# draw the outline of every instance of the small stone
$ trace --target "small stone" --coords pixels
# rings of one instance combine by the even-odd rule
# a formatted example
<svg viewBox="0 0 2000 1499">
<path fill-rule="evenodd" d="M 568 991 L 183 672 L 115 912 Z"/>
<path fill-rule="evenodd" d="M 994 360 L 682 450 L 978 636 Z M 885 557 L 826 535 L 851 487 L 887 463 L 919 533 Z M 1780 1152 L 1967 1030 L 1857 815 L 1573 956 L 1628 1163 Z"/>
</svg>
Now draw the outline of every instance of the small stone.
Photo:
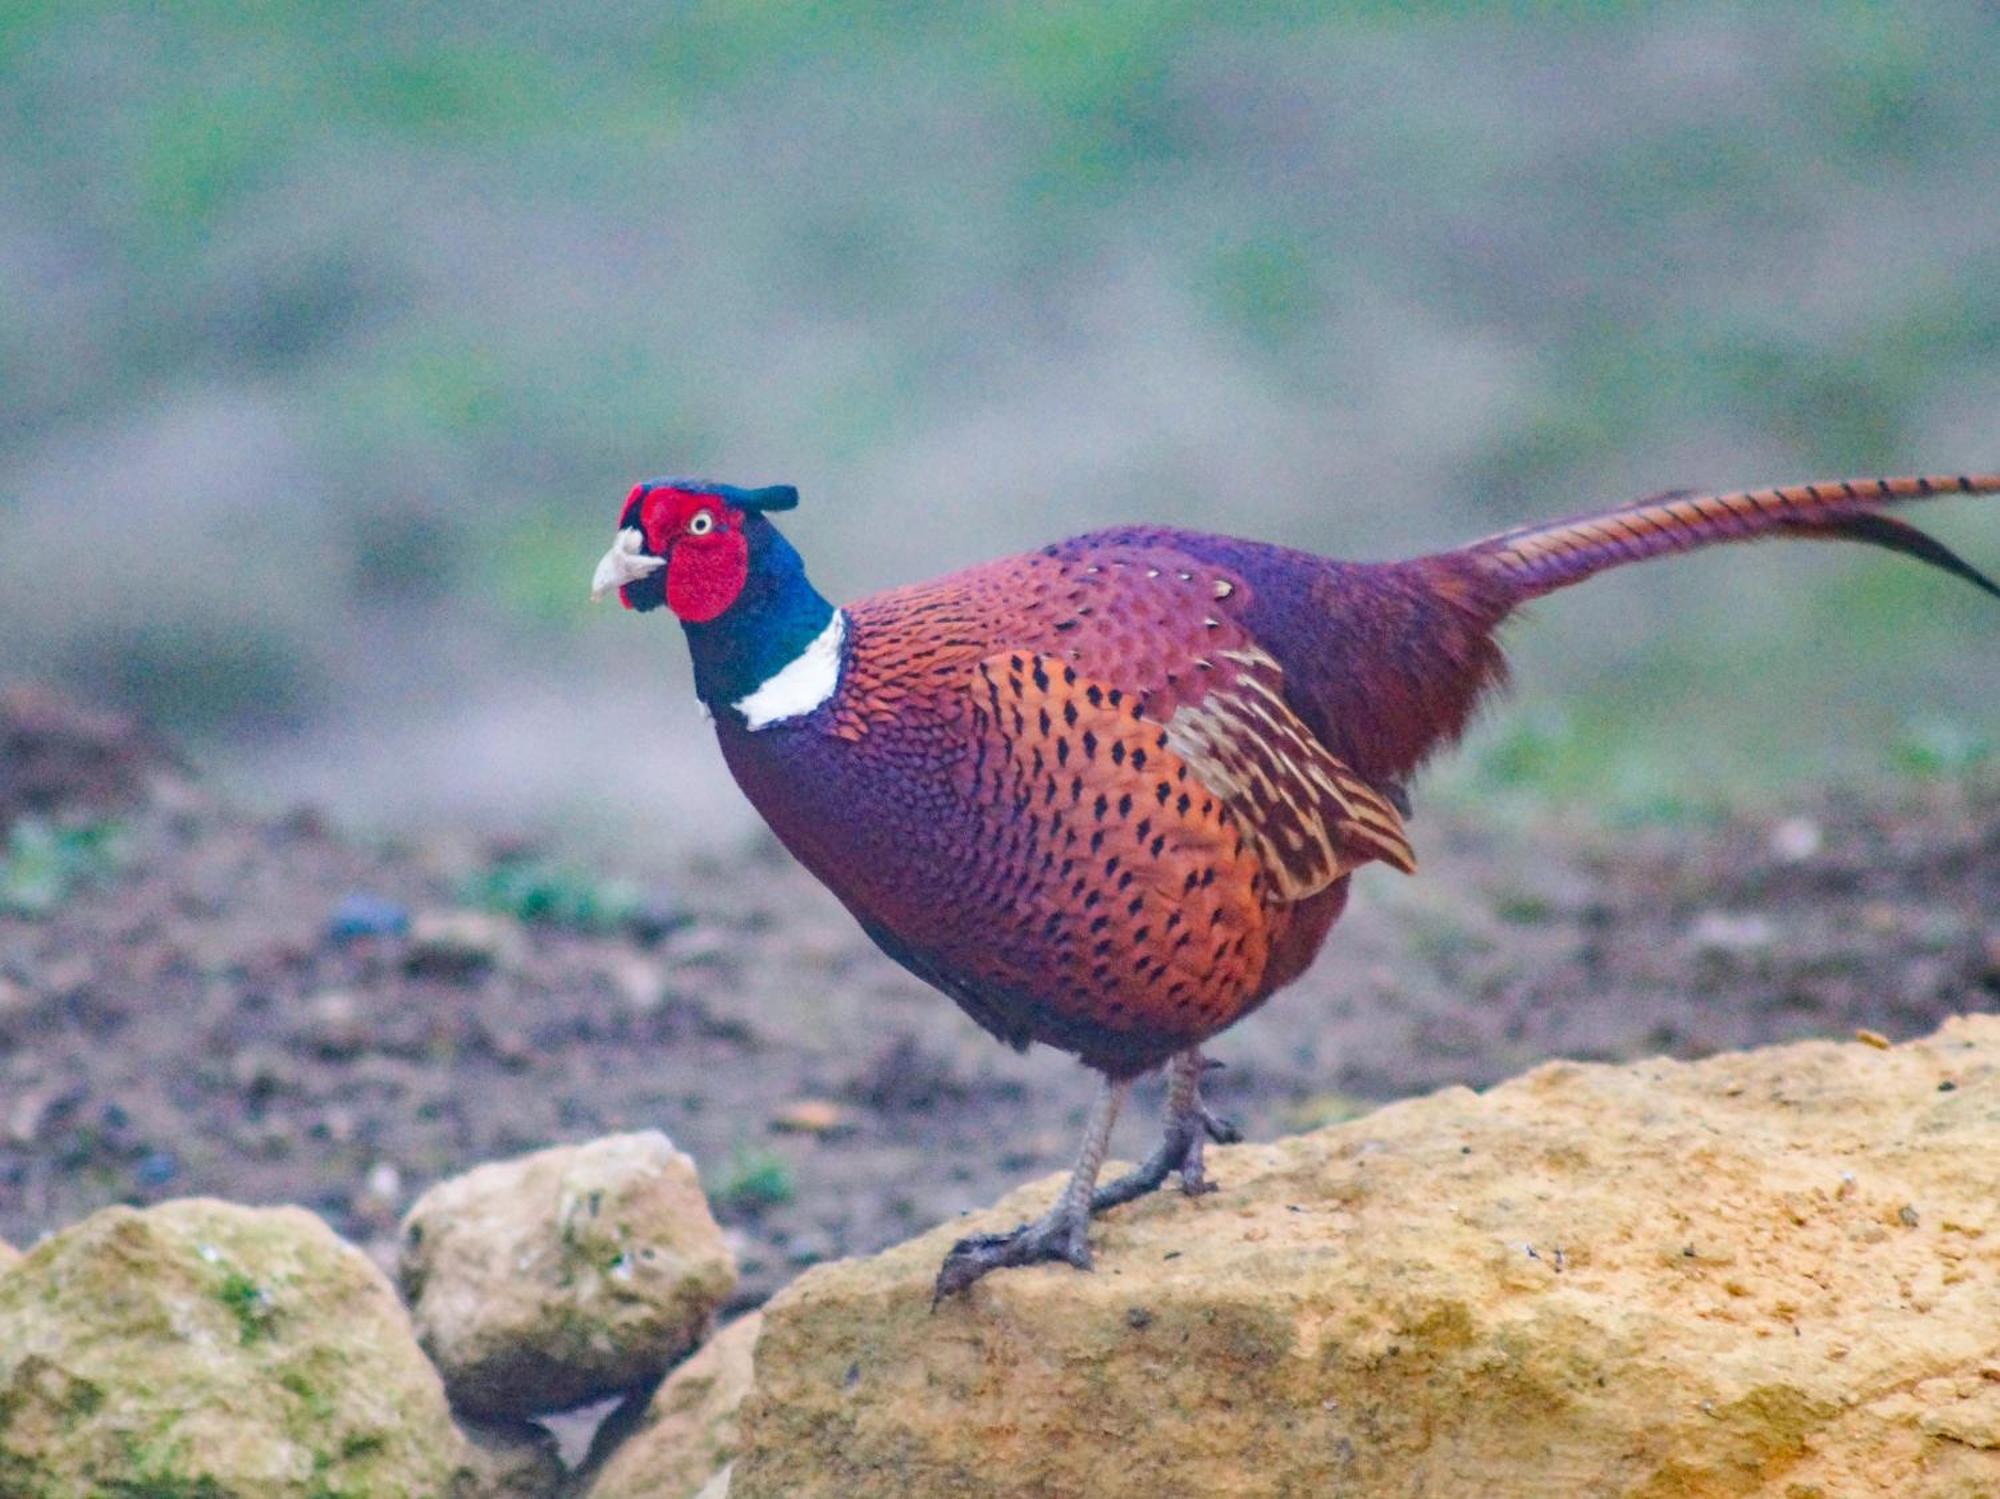
<svg viewBox="0 0 2000 1499">
<path fill-rule="evenodd" d="M 409 931 L 411 922 L 408 909 L 400 903 L 364 892 L 354 892 L 342 898 L 329 915 L 326 925 L 327 940 L 336 946 L 367 938 L 401 937 Z"/>
<path fill-rule="evenodd" d="M 799 1098 L 782 1105 L 771 1118 L 771 1127 L 779 1132 L 802 1133 L 824 1138 L 851 1132 L 858 1126 L 851 1112 L 836 1102 L 819 1098 Z"/>
<path fill-rule="evenodd" d="M 280 1053 L 259 1047 L 250 1047 L 236 1053 L 230 1060 L 230 1077 L 237 1091 L 254 1101 L 266 1099 L 296 1088 L 299 1073 L 290 1061 Z"/>
<path fill-rule="evenodd" d="M 520 962 L 526 945 L 517 925 L 503 917 L 478 911 L 458 910 L 420 913 L 412 923 L 404 965 L 414 974 L 464 983 L 496 968 L 505 968 Z"/>
<path fill-rule="evenodd" d="M 669 988 L 665 972 L 659 963 L 648 958 L 628 954 L 620 957 L 612 966 L 610 975 L 628 1012 L 636 1017 L 645 1017 L 658 1012 L 665 1004 L 669 996 Z"/>
<path fill-rule="evenodd" d="M 539 1054 L 530 1036 L 519 1029 L 504 1028 L 486 1033 L 486 1045 L 495 1061 L 511 1073 L 530 1070 Z"/>
<path fill-rule="evenodd" d="M 364 1180 L 364 1190 L 370 1195 L 385 1203 L 393 1205 L 400 1200 L 403 1190 L 402 1176 L 398 1167 L 393 1162 L 381 1161 L 371 1167 Z"/>
<path fill-rule="evenodd" d="M 331 1060 L 351 1059 L 364 1049 L 367 1032 L 359 1002 L 353 994 L 345 991 L 328 991 L 313 996 L 304 1002 L 301 1036 L 319 1056 Z"/>
<path fill-rule="evenodd" d="M 485 1165 L 424 1192 L 404 1219 L 399 1277 L 425 1349 L 439 1366 L 456 1405 L 481 1417 L 520 1417 L 572 1407 L 655 1379 L 699 1344 L 736 1282 L 736 1269 L 708 1208 L 692 1161 L 656 1131 L 607 1138 Z"/>
<path fill-rule="evenodd" d="M 1762 915 L 1707 911 L 1697 917 L 1690 930 L 1690 939 L 1697 948 L 1716 952 L 1741 953 L 1770 948 L 1776 941 L 1779 933 L 1774 922 Z"/>
<path fill-rule="evenodd" d="M 627 920 L 628 927 L 637 940 L 648 945 L 656 944 L 692 924 L 694 918 L 671 891 L 664 887 L 654 886 L 643 892 Z"/>
<path fill-rule="evenodd" d="M 1785 863 L 1797 863 L 1807 861 L 1822 850 L 1824 839 L 1820 825 L 1810 818 L 1796 816 L 1779 821 L 1772 829 L 1768 840 L 1772 856 Z"/>
<path fill-rule="evenodd" d="M 1864 1045 L 1881 1050 L 1890 1050 L 1893 1044 L 1888 1037 L 1877 1031 L 1865 1028 L 1857 1028 L 1853 1034 L 1856 1041 Z"/>
<path fill-rule="evenodd" d="M 358 1135 L 358 1121 L 353 1111 L 345 1106 L 333 1105 L 328 1107 L 310 1127 L 309 1132 L 313 1138 L 339 1145 L 351 1144 Z"/>
<path fill-rule="evenodd" d="M 660 946 L 661 957 L 673 967 L 688 967 L 718 963 L 727 958 L 733 947 L 727 935 L 711 926 L 696 924 L 677 930 Z"/>
</svg>

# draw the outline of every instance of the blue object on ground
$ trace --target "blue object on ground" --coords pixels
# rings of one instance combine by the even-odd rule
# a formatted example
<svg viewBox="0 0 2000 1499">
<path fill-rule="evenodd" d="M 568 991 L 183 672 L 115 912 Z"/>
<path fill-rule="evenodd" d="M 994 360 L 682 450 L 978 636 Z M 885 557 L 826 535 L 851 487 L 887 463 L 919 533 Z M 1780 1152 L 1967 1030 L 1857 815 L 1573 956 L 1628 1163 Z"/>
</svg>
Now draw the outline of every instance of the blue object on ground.
<svg viewBox="0 0 2000 1499">
<path fill-rule="evenodd" d="M 328 920 L 327 939 L 337 944 L 364 938 L 407 935 L 411 915 L 406 907 L 395 901 L 363 892 L 346 895 L 335 907 Z"/>
</svg>

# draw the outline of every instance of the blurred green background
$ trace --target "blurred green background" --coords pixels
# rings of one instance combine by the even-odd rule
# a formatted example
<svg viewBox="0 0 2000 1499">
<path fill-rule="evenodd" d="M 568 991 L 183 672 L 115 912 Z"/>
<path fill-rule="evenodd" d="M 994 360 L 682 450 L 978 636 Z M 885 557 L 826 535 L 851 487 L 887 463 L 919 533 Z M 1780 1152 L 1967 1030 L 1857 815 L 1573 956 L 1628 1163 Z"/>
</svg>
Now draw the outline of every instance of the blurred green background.
<svg viewBox="0 0 2000 1499">
<path fill-rule="evenodd" d="M 146 7 L 10 0 L 0 30 L 0 676 L 48 675 L 151 713 L 244 796 L 323 801 L 364 824 L 526 823 L 702 841 L 748 826 L 689 698 L 678 630 L 582 602 L 628 484 L 661 471 L 801 484 L 807 501 L 789 525 L 826 592 L 844 597 L 1110 521 L 1146 519 L 1245 533 L 1354 557 L 1405 553 L 1656 488 L 2000 465 L 2000 21 L 1994 5 L 1206 6 L 1158 0 L 964 6 L 211 4 Z M 1989 756 L 2000 731 L 2000 610 L 1968 588 L 1860 548 L 1739 549 L 1622 574 L 1543 605 L 1513 637 L 1520 687 L 1440 780 L 1447 796 L 1629 816 L 1685 815 L 1813 778 L 1956 772 Z M 2000 508 L 1929 506 L 1925 522 L 1990 567 L 2000 562 Z"/>
</svg>

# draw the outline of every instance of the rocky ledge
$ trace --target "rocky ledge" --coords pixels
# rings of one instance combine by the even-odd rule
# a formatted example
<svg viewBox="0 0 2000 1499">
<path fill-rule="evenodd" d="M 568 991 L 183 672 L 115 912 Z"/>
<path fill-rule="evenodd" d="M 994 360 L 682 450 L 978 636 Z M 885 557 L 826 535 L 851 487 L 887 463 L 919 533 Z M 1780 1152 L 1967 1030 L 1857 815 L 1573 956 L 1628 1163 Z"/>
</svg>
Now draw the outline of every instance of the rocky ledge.
<svg viewBox="0 0 2000 1499">
<path fill-rule="evenodd" d="M 1683 1064 L 1547 1065 L 1481 1095 L 1455 1088 L 1306 1136 L 1214 1154 L 1215 1196 L 1162 1195 L 1111 1214 L 1097 1227 L 1097 1273 L 1050 1267 L 996 1275 L 933 1313 L 931 1276 L 954 1235 L 1007 1227 L 1046 1204 L 1055 1178 L 878 1257 L 814 1268 L 767 1307 L 732 1473 L 733 1499 L 856 1495 L 1344 1495 L 1573 1495 L 1968 1496 L 2000 1490 L 2000 1022 L 1979 1016 L 1909 1045 L 1807 1043 Z"/>
<path fill-rule="evenodd" d="M 101 1212 L 0 1267 L 0 1494 L 413 1495 L 455 1499 L 849 1499 L 853 1496 L 1434 1496 L 1969 1499 L 2000 1493 L 2000 1018 L 1979 1016 L 1898 1048 L 1874 1037 L 1627 1067 L 1551 1064 L 1483 1094 L 1455 1088 L 1308 1135 L 1214 1154 L 1214 1196 L 1156 1195 L 1098 1224 L 1096 1274 L 1049 1266 L 996 1275 L 933 1311 L 931 1278 L 954 1235 L 1007 1226 L 1044 1205 L 1056 1178 L 875 1258 L 823 1265 L 685 1358 L 730 1282 L 729 1261 L 683 1157 L 658 1136 L 619 1137 L 484 1169 L 436 1191 L 410 1215 L 402 1268 L 415 1326 L 379 1270 L 309 1213 L 195 1201 Z M 535 1414 L 607 1389 L 625 1394 L 579 1471 L 565 1474 Z"/>
</svg>

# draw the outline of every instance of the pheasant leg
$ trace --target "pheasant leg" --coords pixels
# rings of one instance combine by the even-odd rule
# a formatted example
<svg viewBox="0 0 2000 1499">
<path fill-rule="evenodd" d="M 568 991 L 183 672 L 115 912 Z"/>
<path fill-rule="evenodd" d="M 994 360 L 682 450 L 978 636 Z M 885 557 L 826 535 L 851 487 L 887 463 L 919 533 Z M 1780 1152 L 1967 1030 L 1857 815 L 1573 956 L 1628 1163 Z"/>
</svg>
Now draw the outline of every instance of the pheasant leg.
<svg viewBox="0 0 2000 1499">
<path fill-rule="evenodd" d="M 1212 1114 L 1201 1099 L 1200 1080 L 1208 1065 L 1196 1047 L 1175 1056 L 1168 1064 L 1168 1086 L 1162 1141 L 1142 1165 L 1095 1192 L 1090 1206 L 1093 1214 L 1132 1200 L 1161 1187 L 1170 1173 L 1179 1172 L 1183 1193 L 1199 1196 L 1216 1188 L 1205 1175 L 1204 1150 L 1206 1142 L 1233 1143 L 1242 1138 L 1234 1126 Z"/>
<path fill-rule="evenodd" d="M 1087 1271 L 1093 1267 L 1087 1230 L 1093 1207 L 1093 1190 L 1108 1147 L 1111 1131 L 1131 1083 L 1104 1078 L 1094 1099 L 1074 1172 L 1050 1212 L 1031 1224 L 1024 1224 L 1009 1233 L 977 1235 L 958 1240 L 941 1265 L 935 1282 L 933 1306 L 996 1269 L 1060 1260 Z"/>
</svg>

